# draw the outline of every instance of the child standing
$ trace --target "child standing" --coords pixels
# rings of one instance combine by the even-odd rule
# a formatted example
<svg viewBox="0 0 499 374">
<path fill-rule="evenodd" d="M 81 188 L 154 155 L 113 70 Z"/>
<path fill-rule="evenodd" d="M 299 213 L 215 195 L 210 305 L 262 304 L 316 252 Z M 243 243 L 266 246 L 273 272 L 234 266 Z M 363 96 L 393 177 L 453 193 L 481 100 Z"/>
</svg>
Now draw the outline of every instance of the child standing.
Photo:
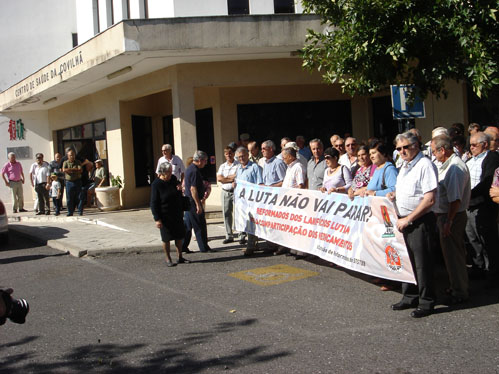
<svg viewBox="0 0 499 374">
<path fill-rule="evenodd" d="M 52 173 L 54 174 L 51 174 L 51 181 L 52 181 L 50 189 L 50 195 L 52 199 L 55 210 L 55 216 L 57 216 L 60 214 L 61 204 L 61 184 L 58 180 L 58 177 L 56 173 Z"/>
</svg>

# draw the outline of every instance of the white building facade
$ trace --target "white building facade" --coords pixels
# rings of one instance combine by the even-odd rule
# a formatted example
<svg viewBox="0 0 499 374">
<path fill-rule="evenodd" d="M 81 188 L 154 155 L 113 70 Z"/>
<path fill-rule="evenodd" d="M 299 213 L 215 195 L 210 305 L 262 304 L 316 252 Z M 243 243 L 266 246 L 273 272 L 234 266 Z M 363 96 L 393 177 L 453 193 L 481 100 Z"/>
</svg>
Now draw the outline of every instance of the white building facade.
<svg viewBox="0 0 499 374">
<path fill-rule="evenodd" d="M 15 84 L 0 93 L 0 112 L 13 121 L 22 121 L 27 131 L 25 141 L 34 151 L 43 150 L 49 159 L 69 145 L 90 160 L 103 159 L 111 174 L 121 176 L 126 182 L 121 194 L 123 207 L 133 207 L 147 204 L 156 163 L 163 143 L 171 143 L 176 153 L 185 160 L 197 149 L 205 150 L 211 158 L 204 176 L 215 183 L 215 170 L 223 161 L 223 148 L 246 132 L 259 142 L 269 139 L 278 142 L 281 137 L 303 135 L 307 138 L 321 138 L 327 146 L 330 135 L 350 133 L 361 139 L 376 136 L 390 137 L 399 131 L 391 116 L 390 95 L 384 92 L 372 97 L 350 97 L 342 93 L 339 85 L 324 85 L 319 74 L 303 71 L 297 51 L 304 45 L 307 29 L 323 30 L 318 16 L 302 14 L 301 4 L 292 0 L 204 0 L 79 0 L 74 3 L 78 46 L 67 49 L 51 62 L 42 61 L 32 72 L 23 71 Z M 416 121 L 416 126 L 428 137 L 434 125 L 467 122 L 466 93 L 462 84 L 452 83 L 448 87 L 450 94 L 446 101 L 429 98 L 425 101 L 427 117 Z M 207 204 L 218 204 L 219 195 L 215 190 Z M 1 132 L 7 131 L 2 123 Z"/>
</svg>

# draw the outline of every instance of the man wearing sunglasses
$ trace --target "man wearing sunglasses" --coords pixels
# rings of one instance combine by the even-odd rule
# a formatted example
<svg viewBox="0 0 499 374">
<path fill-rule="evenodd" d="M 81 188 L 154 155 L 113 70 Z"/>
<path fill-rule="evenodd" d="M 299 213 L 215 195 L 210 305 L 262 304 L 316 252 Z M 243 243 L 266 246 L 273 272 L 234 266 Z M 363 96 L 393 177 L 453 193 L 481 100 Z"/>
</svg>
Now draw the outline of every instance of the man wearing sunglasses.
<svg viewBox="0 0 499 374">
<path fill-rule="evenodd" d="M 474 278 L 486 276 L 491 282 L 497 281 L 499 272 L 498 263 L 498 231 L 496 222 L 498 210 L 498 206 L 494 203 L 490 197 L 489 192 L 495 170 L 499 165 L 499 153 L 489 150 L 490 144 L 489 136 L 483 132 L 477 132 L 470 137 L 470 149 L 472 156 L 466 163 L 470 172 L 471 188 L 471 198 L 467 212 L 468 220 L 466 228 L 466 233 L 473 250 L 473 266 L 470 276 Z"/>
<path fill-rule="evenodd" d="M 346 153 L 340 156 L 338 163 L 345 166 L 349 169 L 351 174 L 354 175 L 358 167 L 357 153 L 358 145 L 355 137 L 348 137 L 345 141 Z"/>
<path fill-rule="evenodd" d="M 438 175 L 435 165 L 420 151 L 418 137 L 410 131 L 396 136 L 396 148 L 403 161 L 397 178 L 396 191 L 386 194 L 388 198 L 395 202 L 399 217 L 396 224 L 398 230 L 403 234 L 416 278 L 417 285 L 402 283 L 402 300 L 390 307 L 394 310 L 402 310 L 412 308 L 416 308 L 410 315 L 416 319 L 432 314 L 435 303 L 435 297 L 433 277 L 432 238 L 433 229 L 436 224 L 435 215 L 431 210 L 437 199 Z"/>
</svg>

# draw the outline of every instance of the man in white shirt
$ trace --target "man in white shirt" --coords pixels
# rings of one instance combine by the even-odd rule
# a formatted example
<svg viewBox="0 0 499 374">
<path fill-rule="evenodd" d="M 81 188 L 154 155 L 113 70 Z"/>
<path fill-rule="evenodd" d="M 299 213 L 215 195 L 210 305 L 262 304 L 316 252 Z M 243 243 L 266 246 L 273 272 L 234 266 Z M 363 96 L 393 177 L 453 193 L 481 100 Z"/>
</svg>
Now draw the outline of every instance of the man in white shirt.
<svg viewBox="0 0 499 374">
<path fill-rule="evenodd" d="M 432 208 L 437 199 L 438 176 L 436 166 L 420 152 L 418 137 L 409 131 L 396 136 L 396 149 L 404 161 L 398 175 L 395 192 L 390 192 L 387 196 L 390 200 L 395 201 L 398 211 L 399 218 L 396 224 L 398 230 L 403 234 L 416 279 L 417 285 L 402 283 L 402 297 L 401 301 L 391 306 L 392 310 L 402 310 L 416 307 L 410 316 L 417 319 L 432 314 L 435 303 L 435 296 L 433 276 L 432 235 L 436 222 Z"/>
<path fill-rule="evenodd" d="M 224 222 L 226 234 L 223 244 L 227 244 L 234 241 L 233 230 L 232 231 L 233 222 L 234 190 L 233 185 L 239 164 L 234 160 L 234 150 L 230 147 L 226 147 L 224 150 L 224 154 L 226 161 L 222 164 L 221 164 L 217 173 L 217 180 L 221 185 L 221 193 L 222 209 L 224 218 Z M 247 242 L 243 234 L 240 238 L 240 244 L 244 244 Z"/>
<path fill-rule="evenodd" d="M 339 164 L 348 167 L 352 176 L 354 175 L 358 167 L 357 153 L 358 145 L 355 137 L 348 137 L 345 141 L 346 153 L 341 155 L 338 161 Z"/>
<path fill-rule="evenodd" d="M 285 177 L 283 182 L 282 187 L 291 188 L 297 188 L 301 189 L 305 188 L 306 182 L 306 168 L 298 161 L 297 156 L 297 151 L 293 148 L 289 147 L 285 147 L 282 152 L 283 161 L 287 164 L 288 168 L 287 168 Z M 295 255 L 295 259 L 301 259 L 306 257 L 306 253 L 295 250 L 288 251 L 293 255 Z M 285 253 L 287 249 L 280 246 L 278 252 Z"/>
<path fill-rule="evenodd" d="M 436 215 L 442 252 L 449 277 L 450 287 L 447 292 L 451 298 L 449 302 L 453 304 L 464 302 L 468 299 L 468 289 L 469 285 L 466 261 L 466 251 L 463 233 L 466 227 L 467 218 L 466 211 L 470 201 L 471 189 L 469 172 L 465 163 L 454 153 L 451 138 L 442 134 L 432 139 L 431 145 L 432 153 L 439 165 L 438 170 L 438 178 L 439 182 L 438 191 L 438 203 L 433 208 Z"/>
<path fill-rule="evenodd" d="M 34 189 L 37 195 L 39 207 L 39 211 L 36 215 L 50 215 L 50 200 L 49 196 L 50 182 L 50 171 L 49 164 L 44 161 L 44 157 L 42 153 L 36 153 L 36 161 L 31 167 L 30 172 L 31 182 Z"/>
<path fill-rule="evenodd" d="M 172 174 L 176 177 L 178 181 L 182 183 L 183 181 L 185 171 L 185 167 L 181 158 L 177 156 L 172 153 L 173 150 L 171 144 L 164 144 L 162 147 L 162 152 L 163 156 L 159 158 L 157 164 L 156 173 L 158 176 L 159 167 L 162 163 L 167 162 L 172 165 Z"/>
</svg>

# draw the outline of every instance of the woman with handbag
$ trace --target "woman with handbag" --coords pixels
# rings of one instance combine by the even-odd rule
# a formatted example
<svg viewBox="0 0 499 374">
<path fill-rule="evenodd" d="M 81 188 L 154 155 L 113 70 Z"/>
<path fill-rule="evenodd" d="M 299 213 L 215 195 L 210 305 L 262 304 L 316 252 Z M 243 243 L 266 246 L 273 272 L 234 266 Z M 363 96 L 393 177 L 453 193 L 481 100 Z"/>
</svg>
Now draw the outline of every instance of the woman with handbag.
<svg viewBox="0 0 499 374">
<path fill-rule="evenodd" d="M 327 167 L 324 174 L 323 185 L 320 189 L 321 192 L 329 194 L 333 192 L 340 193 L 346 193 L 350 187 L 352 182 L 352 178 L 349 168 L 338 163 L 339 157 L 339 150 L 330 147 L 324 151 L 324 155 Z"/>
<path fill-rule="evenodd" d="M 185 230 L 183 220 L 184 203 L 180 183 L 172 173 L 172 167 L 170 163 L 164 161 L 158 168 L 158 172 L 159 178 L 155 179 L 151 186 L 151 196 L 150 207 L 157 227 L 160 231 L 163 247 L 166 257 L 166 263 L 168 267 L 174 266 L 178 263 L 189 263 L 187 259 L 183 258 L 181 249 L 185 235 Z M 170 254 L 170 240 L 174 240 L 177 251 L 178 259 L 177 263 L 173 263 Z"/>
</svg>

